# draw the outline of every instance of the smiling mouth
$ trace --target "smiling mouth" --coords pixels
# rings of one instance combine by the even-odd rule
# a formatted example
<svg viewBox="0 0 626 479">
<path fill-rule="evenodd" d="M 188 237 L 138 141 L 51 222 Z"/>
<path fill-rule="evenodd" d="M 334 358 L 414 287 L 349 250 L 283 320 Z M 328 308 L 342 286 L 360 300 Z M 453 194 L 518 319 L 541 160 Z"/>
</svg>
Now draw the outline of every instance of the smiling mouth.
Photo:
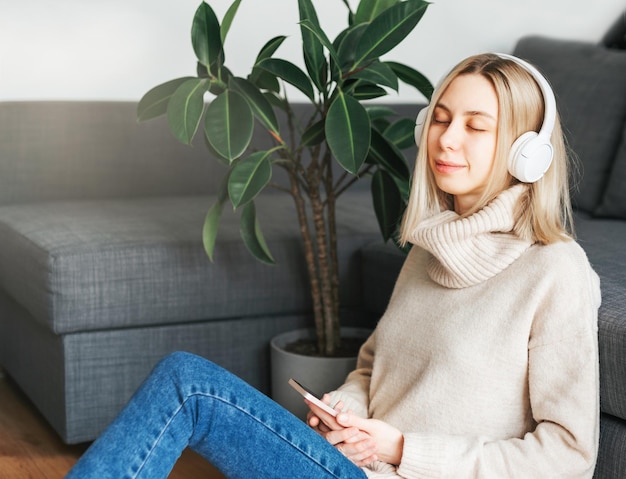
<svg viewBox="0 0 626 479">
<path fill-rule="evenodd" d="M 463 165 L 437 160 L 435 162 L 435 168 L 437 172 L 442 173 L 452 173 L 460 170 L 466 167 Z"/>
</svg>

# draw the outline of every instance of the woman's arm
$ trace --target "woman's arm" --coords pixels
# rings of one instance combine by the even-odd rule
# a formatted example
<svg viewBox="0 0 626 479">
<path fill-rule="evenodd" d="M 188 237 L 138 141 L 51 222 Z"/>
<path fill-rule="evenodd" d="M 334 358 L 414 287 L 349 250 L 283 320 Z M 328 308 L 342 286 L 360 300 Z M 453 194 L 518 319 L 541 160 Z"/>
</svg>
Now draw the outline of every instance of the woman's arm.
<svg viewBox="0 0 626 479">
<path fill-rule="evenodd" d="M 362 417 L 368 417 L 369 395 L 371 376 L 375 353 L 376 335 L 375 330 L 363 345 L 360 350 L 356 369 L 348 375 L 344 384 L 337 390 L 331 393 L 331 403 L 334 404 L 340 401 L 343 403 L 343 410 L 346 411 L 350 410 L 355 414 Z"/>
</svg>

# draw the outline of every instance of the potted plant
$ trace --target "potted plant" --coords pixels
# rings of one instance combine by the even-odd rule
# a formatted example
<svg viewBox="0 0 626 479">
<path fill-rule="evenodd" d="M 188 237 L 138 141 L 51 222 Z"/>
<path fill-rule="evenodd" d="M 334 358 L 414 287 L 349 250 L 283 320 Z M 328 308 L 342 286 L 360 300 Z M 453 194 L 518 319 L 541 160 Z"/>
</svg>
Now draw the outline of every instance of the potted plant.
<svg viewBox="0 0 626 479">
<path fill-rule="evenodd" d="M 386 96 L 389 90 L 398 90 L 399 80 L 414 87 L 429 98 L 433 86 L 421 73 L 405 65 L 379 59 L 402 41 L 418 24 L 429 4 L 423 0 L 361 0 L 354 12 L 346 0 L 348 25 L 332 42 L 322 28 L 311 0 L 298 0 L 303 57 L 306 71 L 291 62 L 273 56 L 287 37 L 277 35 L 261 47 L 255 63 L 246 78 L 234 76 L 228 68 L 224 42 L 242 0 L 234 0 L 220 24 L 210 5 L 202 1 L 195 14 L 190 35 L 197 59 L 197 76 L 174 79 L 149 90 L 138 104 L 138 117 L 141 122 L 165 114 L 172 133 L 182 142 L 190 144 L 201 124 L 210 155 L 225 165 L 225 179 L 216 203 L 208 210 L 203 231 L 204 248 L 212 261 L 221 214 L 227 201 L 241 211 L 241 233 L 248 250 L 260 261 L 271 264 L 274 260 L 267 247 L 255 214 L 254 199 L 267 187 L 276 186 L 270 181 L 276 168 L 285 170 L 289 185 L 280 187 L 293 198 L 300 227 L 310 282 L 317 350 L 322 356 L 333 356 L 340 344 L 337 244 L 335 207 L 338 196 L 362 177 L 370 176 L 374 207 L 384 241 L 393 238 L 408 197 L 410 172 L 401 150 L 413 145 L 414 119 L 393 120 L 393 110 L 362 101 Z M 300 123 L 285 91 L 285 85 L 299 90 L 310 104 L 310 115 Z M 251 151 L 250 145 L 254 127 L 263 129 L 272 140 L 272 147 L 262 151 Z M 280 131 L 277 114 L 286 115 L 289 131 Z M 206 107 L 204 98 L 208 95 L 213 97 Z"/>
</svg>

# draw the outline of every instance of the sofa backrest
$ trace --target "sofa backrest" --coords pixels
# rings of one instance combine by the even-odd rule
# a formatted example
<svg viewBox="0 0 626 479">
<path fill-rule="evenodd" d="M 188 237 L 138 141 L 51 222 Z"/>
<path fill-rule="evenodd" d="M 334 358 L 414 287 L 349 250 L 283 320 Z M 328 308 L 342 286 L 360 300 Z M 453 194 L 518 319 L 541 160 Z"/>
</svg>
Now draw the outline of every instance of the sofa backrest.
<svg viewBox="0 0 626 479">
<path fill-rule="evenodd" d="M 227 169 L 208 154 L 202 130 L 197 132 L 193 147 L 182 144 L 170 133 L 165 116 L 140 123 L 136 122 L 136 102 L 89 101 L 22 101 L 18 102 L 0 102 L 0 205 L 56 200 L 208 194 L 215 194 Z M 252 141 L 253 149 L 266 149 L 273 146 L 270 136 L 260 128 L 256 128 Z M 420 106 L 411 104 L 385 104 L 403 117 L 413 118 Z M 311 104 L 301 103 L 292 105 L 297 118 L 304 124 L 312 110 Z M 289 183 L 283 169 L 274 168 L 272 182 L 285 186 Z M 405 152 L 408 163 L 413 166 L 415 154 L 415 147 Z M 278 114 L 282 133 L 288 129 L 285 114 Z M 368 181 L 360 181 L 350 189 L 369 188 Z M 337 177 L 344 172 L 337 162 L 333 162 Z"/>
<path fill-rule="evenodd" d="M 164 117 L 139 124 L 136 119 L 136 102 L 73 102 L 69 101 L 51 102 L 32 101 L 28 102 L 0 102 L 0 204 L 83 198 L 131 197 L 161 195 L 192 195 L 213 192 L 225 170 L 209 159 L 200 134 L 198 144 L 192 147 L 179 143 L 169 131 Z"/>
<path fill-rule="evenodd" d="M 601 208 L 617 161 L 620 144 L 624 142 L 626 114 L 626 51 L 607 48 L 601 45 L 569 40 L 562 40 L 536 36 L 522 38 L 517 44 L 514 54 L 531 62 L 547 77 L 555 93 L 565 135 L 569 145 L 580 161 L 580 178 L 575 178 L 573 185 L 573 201 L 576 208 L 591 214 L 601 214 L 609 217 L 616 214 Z M 622 185 L 622 190 L 626 190 L 626 185 Z"/>
</svg>

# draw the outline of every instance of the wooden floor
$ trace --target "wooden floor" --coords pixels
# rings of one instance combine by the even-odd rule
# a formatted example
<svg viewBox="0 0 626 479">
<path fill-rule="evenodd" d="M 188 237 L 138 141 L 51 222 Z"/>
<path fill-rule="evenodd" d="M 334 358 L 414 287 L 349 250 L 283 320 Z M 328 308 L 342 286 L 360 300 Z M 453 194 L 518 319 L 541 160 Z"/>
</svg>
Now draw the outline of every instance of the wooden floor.
<svg viewBox="0 0 626 479">
<path fill-rule="evenodd" d="M 72 446 L 65 445 L 54 431 L 12 381 L 0 372 L 0 479 L 62 479 L 87 447 L 87 444 Z M 224 479 L 222 475 L 214 468 L 191 450 L 186 450 L 168 478 L 175 479 Z"/>
</svg>

